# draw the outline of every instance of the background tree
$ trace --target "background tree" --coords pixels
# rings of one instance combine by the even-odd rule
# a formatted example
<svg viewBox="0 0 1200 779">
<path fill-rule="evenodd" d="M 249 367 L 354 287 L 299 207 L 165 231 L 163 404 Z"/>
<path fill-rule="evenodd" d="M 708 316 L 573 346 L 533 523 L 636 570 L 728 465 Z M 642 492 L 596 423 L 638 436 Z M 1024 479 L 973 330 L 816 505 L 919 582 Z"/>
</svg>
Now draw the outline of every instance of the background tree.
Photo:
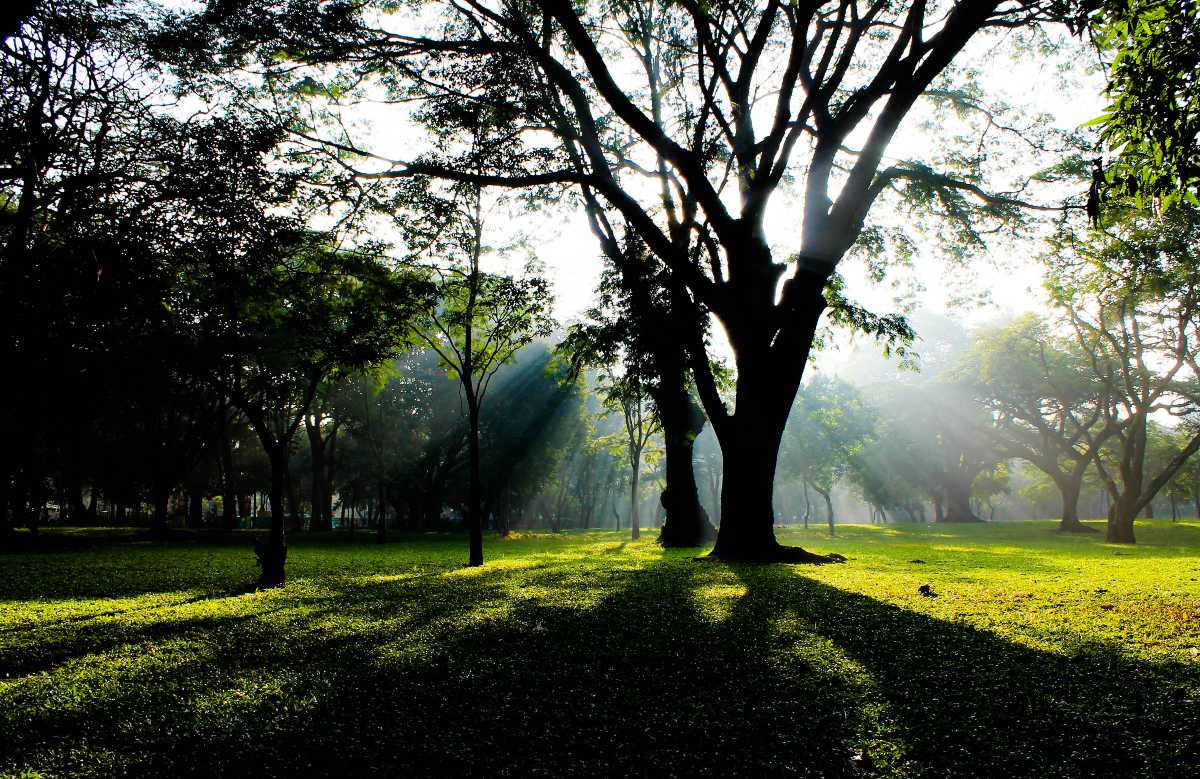
<svg viewBox="0 0 1200 779">
<path fill-rule="evenodd" d="M 1045 473 L 1059 489 L 1063 503 L 1060 530 L 1074 532 L 1090 530 L 1079 521 L 1078 504 L 1085 476 L 1108 439 L 1118 428 L 1105 417 L 1107 398 L 1105 387 L 1092 372 L 1089 358 L 1071 341 L 1054 333 L 1050 323 L 1030 313 L 1002 327 L 984 328 L 974 333 L 970 350 L 962 359 L 961 374 L 976 399 L 991 412 L 992 424 L 981 427 L 1005 456 L 1024 460 Z"/>
<path fill-rule="evenodd" d="M 622 375 L 607 374 L 601 381 L 599 389 L 604 407 L 611 413 L 618 414 L 624 425 L 623 436 L 623 446 L 630 473 L 630 498 L 631 502 L 630 521 L 631 538 L 637 540 L 640 536 L 640 497 L 641 467 L 651 439 L 663 429 L 651 395 L 641 378 L 642 374 L 636 367 Z"/>
<path fill-rule="evenodd" d="M 827 522 L 830 534 L 835 535 L 835 521 L 831 495 L 834 485 L 849 474 L 853 462 L 872 441 L 874 433 L 873 417 L 858 391 L 847 383 L 818 374 L 798 391 L 784 439 L 779 468 L 785 474 L 801 481 L 805 487 L 820 495 L 825 505 Z"/>
<path fill-rule="evenodd" d="M 1069 320 L 1080 348 L 1087 354 L 1096 379 L 1104 386 L 1104 422 L 1118 428 L 1113 436 L 1114 460 L 1096 463 L 1112 496 L 1107 537 L 1111 543 L 1134 543 L 1133 520 L 1200 446 L 1200 435 L 1194 436 L 1154 474 L 1145 472 L 1150 418 L 1158 413 L 1191 418 L 1200 395 L 1197 388 L 1197 324 L 1200 313 L 1200 277 L 1195 252 L 1200 224 L 1200 211 L 1188 207 L 1171 210 L 1161 222 L 1134 215 L 1110 233 L 1080 236 L 1064 231 L 1054 245 L 1052 288 L 1055 303 Z"/>
<path fill-rule="evenodd" d="M 433 240 L 422 248 L 443 262 L 434 268 L 439 306 L 416 332 L 460 382 L 468 413 L 468 469 L 469 491 L 466 515 L 469 538 L 469 566 L 483 565 L 482 527 L 483 484 L 480 469 L 480 411 L 495 373 L 535 338 L 549 336 L 554 324 L 550 313 L 552 298 L 546 280 L 532 275 L 522 279 L 487 273 L 481 270 L 481 258 L 487 249 L 484 242 L 485 212 L 482 187 L 466 184 L 440 200 L 444 216 Z"/>
</svg>

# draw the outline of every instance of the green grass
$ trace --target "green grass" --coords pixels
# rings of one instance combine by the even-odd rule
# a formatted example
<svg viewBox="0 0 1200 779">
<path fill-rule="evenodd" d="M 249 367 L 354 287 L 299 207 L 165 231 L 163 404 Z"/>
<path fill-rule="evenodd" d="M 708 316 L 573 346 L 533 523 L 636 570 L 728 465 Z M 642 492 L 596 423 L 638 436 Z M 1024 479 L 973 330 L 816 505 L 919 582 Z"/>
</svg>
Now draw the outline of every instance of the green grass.
<svg viewBox="0 0 1200 779">
<path fill-rule="evenodd" d="M 782 540 L 850 557 L 847 566 L 734 566 L 702 562 L 606 531 L 487 540 L 485 568 L 464 569 L 465 537 L 417 535 L 378 548 L 368 538 L 292 539 L 287 589 L 245 593 L 256 572 L 246 534 L 221 544 L 192 540 L 161 546 L 130 532 L 66 531 L 43 533 L 47 551 L 0 556 L 0 774 L 87 775 L 516 775 L 1191 776 L 1200 770 L 1200 522 L 1138 523 L 1138 547 L 1110 547 L 1097 535 L 1061 537 L 1044 521 L 962 527 L 841 527 L 835 540 L 818 531 L 781 531 Z M 917 593 L 928 582 L 939 597 Z"/>
</svg>

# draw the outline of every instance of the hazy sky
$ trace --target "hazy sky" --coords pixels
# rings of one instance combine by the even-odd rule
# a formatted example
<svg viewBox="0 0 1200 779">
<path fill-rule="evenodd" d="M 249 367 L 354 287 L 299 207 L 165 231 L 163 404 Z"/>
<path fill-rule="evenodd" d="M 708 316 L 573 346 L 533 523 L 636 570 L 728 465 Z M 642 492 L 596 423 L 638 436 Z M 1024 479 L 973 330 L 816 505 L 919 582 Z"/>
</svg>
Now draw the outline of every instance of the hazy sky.
<svg viewBox="0 0 1200 779">
<path fill-rule="evenodd" d="M 860 266 L 847 260 L 838 268 L 847 279 L 850 298 L 881 314 L 897 310 L 897 296 L 934 311 L 949 309 L 953 298 L 972 298 L 986 292 L 988 300 L 982 305 L 956 306 L 953 315 L 971 323 L 1044 306 L 1039 266 L 1031 260 L 1040 250 L 1039 242 L 1012 243 L 1000 239 L 987 258 L 973 262 L 969 273 L 948 266 L 931 252 L 921 252 L 911 269 L 897 272 L 880 285 L 867 279 Z M 1098 75 L 1084 72 L 1083 64 L 1091 60 L 1082 47 L 1049 60 L 1012 58 L 1009 47 L 997 46 L 994 39 L 978 43 L 957 65 L 978 70 L 978 82 L 989 96 L 1029 113 L 1047 113 L 1055 126 L 1069 130 L 1098 115 L 1103 104 L 1099 92 L 1104 82 Z M 557 318 L 567 323 L 591 305 L 601 266 L 598 247 L 582 213 L 559 212 L 532 215 L 515 220 L 555 287 Z M 383 157 L 411 158 L 419 144 L 405 127 L 403 111 L 391 106 L 359 106 L 350 115 L 361 124 L 355 133 Z M 941 143 L 941 137 L 965 129 L 933 121 L 933 113 L 914 110 L 903 126 L 883 163 L 908 158 L 926 159 Z M 782 191 L 774 199 L 767 220 L 767 233 L 779 259 L 794 251 L 799 232 L 799 200 Z M 520 271 L 527 258 L 523 253 L 506 256 L 494 255 L 488 260 L 494 270 Z M 1060 203 L 1065 193 L 1034 189 L 1024 195 L 1030 200 L 1051 204 Z M 887 220 L 906 217 L 889 214 L 881 202 L 872 212 L 872 218 Z M 499 219 L 498 236 L 514 226 L 509 219 Z M 1059 160 L 1046 155 L 1037 167 L 1046 167 Z"/>
</svg>

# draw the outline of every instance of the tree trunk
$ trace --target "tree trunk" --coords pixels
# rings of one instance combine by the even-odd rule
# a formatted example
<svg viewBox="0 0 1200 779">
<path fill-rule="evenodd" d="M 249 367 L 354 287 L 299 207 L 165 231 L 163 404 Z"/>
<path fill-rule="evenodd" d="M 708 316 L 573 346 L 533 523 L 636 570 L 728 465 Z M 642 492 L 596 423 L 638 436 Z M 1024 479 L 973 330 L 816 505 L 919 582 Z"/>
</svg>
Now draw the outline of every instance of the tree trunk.
<svg viewBox="0 0 1200 779">
<path fill-rule="evenodd" d="M 188 525 L 192 528 L 199 528 L 203 526 L 203 496 L 199 490 L 193 490 L 189 495 Z"/>
<path fill-rule="evenodd" d="M 255 549 L 262 569 L 258 582 L 259 588 L 282 587 L 287 579 L 285 570 L 287 551 L 285 532 L 285 494 L 288 475 L 288 459 L 287 445 L 273 445 L 268 452 L 271 468 L 271 483 L 269 495 L 271 514 L 269 529 L 265 543 L 260 539 L 256 542 Z"/>
<path fill-rule="evenodd" d="M 969 523 L 982 521 L 973 511 L 970 505 L 970 482 L 964 479 L 950 477 L 944 485 L 945 501 L 944 512 L 937 521 L 948 523 Z"/>
<path fill-rule="evenodd" d="M 468 457 L 469 461 L 469 489 L 468 493 L 467 522 L 469 538 L 469 566 L 483 566 L 483 536 L 481 510 L 482 489 L 480 467 L 479 428 L 479 406 L 472 389 L 468 387 L 467 392 L 469 423 Z"/>
<path fill-rule="evenodd" d="M 632 466 L 631 471 L 631 503 L 630 526 L 632 540 L 638 540 L 640 536 L 640 516 L 639 507 L 640 467 L 641 453 L 640 449 L 631 453 Z"/>
<path fill-rule="evenodd" d="M 1112 504 L 1109 510 L 1109 514 L 1106 537 L 1106 543 L 1136 544 L 1136 540 L 1134 532 L 1134 526 L 1135 512 L 1131 506 L 1127 505 L 1127 501 L 1122 500 Z"/>
<path fill-rule="evenodd" d="M 681 359 L 673 359 L 662 366 L 659 386 L 653 394 L 661 422 L 664 441 L 666 485 L 660 496 L 660 503 L 666 514 L 658 539 L 662 546 L 670 548 L 696 547 L 709 543 L 716 537 L 716 531 L 699 500 L 693 464 L 694 441 L 704 428 L 705 418 L 702 411 L 694 402 L 685 384 L 685 366 Z"/>
<path fill-rule="evenodd" d="M 325 528 L 331 530 L 333 521 L 333 502 L 334 486 L 338 456 L 337 444 L 340 423 L 335 419 L 333 427 L 326 441 L 325 448 L 325 471 L 323 475 L 322 490 L 322 502 L 321 506 L 322 520 Z"/>
<path fill-rule="evenodd" d="M 311 475 L 312 486 L 311 490 L 312 506 L 309 532 L 322 532 L 331 530 L 331 525 L 327 523 L 324 498 L 325 492 L 325 440 L 321 434 L 320 425 L 321 419 L 319 415 L 307 415 L 304 420 L 304 424 L 310 447 Z"/>
<path fill-rule="evenodd" d="M 774 533 L 774 512 L 772 502 L 777 459 L 783 424 L 775 424 L 769 413 L 768 403 L 756 403 L 742 396 L 746 382 L 744 377 L 739 380 L 737 412 L 730 420 L 733 424 L 724 430 L 721 442 L 723 458 L 721 509 L 722 520 L 712 555 L 725 560 L 752 562 L 828 562 L 834 559 L 810 553 L 798 547 L 784 547 L 777 542 Z"/>
<path fill-rule="evenodd" d="M 220 465 L 222 485 L 222 503 L 223 525 L 225 530 L 232 530 L 236 528 L 240 505 L 237 494 L 237 481 L 234 467 L 231 444 L 229 438 L 228 424 L 222 424 L 220 451 Z"/>
<path fill-rule="evenodd" d="M 827 513 L 827 522 L 830 535 L 832 537 L 836 535 L 835 528 L 834 516 L 830 493 L 814 486 L 814 489 L 821 495 L 826 505 Z"/>
<path fill-rule="evenodd" d="M 1062 498 L 1062 517 L 1058 528 L 1059 532 L 1093 532 L 1093 529 L 1083 524 L 1078 518 L 1078 503 L 1082 485 L 1082 472 L 1077 479 L 1061 479 L 1058 484 Z"/>
<path fill-rule="evenodd" d="M 383 545 L 386 541 L 387 532 L 386 513 L 386 503 L 384 499 L 384 494 L 385 486 L 381 481 L 378 486 L 377 497 L 373 504 L 376 524 L 376 542 Z"/>
</svg>

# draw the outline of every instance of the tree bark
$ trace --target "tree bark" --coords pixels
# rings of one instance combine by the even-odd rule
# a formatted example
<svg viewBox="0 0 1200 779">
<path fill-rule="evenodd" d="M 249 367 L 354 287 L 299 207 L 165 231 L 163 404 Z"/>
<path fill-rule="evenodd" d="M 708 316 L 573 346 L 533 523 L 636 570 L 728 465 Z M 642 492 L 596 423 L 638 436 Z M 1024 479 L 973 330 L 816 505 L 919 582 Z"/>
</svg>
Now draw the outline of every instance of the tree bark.
<svg viewBox="0 0 1200 779">
<path fill-rule="evenodd" d="M 664 442 L 666 485 L 659 499 L 666 515 L 658 539 L 662 546 L 670 548 L 696 547 L 709 543 L 716 537 L 716 531 L 699 500 L 693 464 L 694 442 L 703 429 L 705 420 L 702 410 L 696 405 L 687 389 L 684 362 L 679 359 L 674 359 L 665 364 L 660 359 L 661 375 L 654 397 L 662 426 Z"/>
<path fill-rule="evenodd" d="M 750 238 L 744 245 L 725 247 L 732 254 L 745 254 L 746 270 L 730 281 L 737 304 L 720 315 L 733 348 L 738 373 L 733 414 L 729 414 L 707 381 L 701 383 L 701 395 L 721 445 L 723 465 L 720 527 L 712 555 L 723 559 L 756 562 L 822 563 L 843 560 L 840 555 L 820 556 L 798 547 L 784 547 L 775 539 L 773 499 L 777 458 L 783 431 L 805 368 L 819 318 L 826 306 L 823 291 L 827 277 L 816 271 L 794 277 L 785 284 L 782 295 L 791 302 L 782 324 L 773 311 L 782 266 L 772 263 L 769 249 L 761 238 Z M 707 368 L 693 363 L 696 373 Z"/>
<path fill-rule="evenodd" d="M 1088 527 L 1081 522 L 1078 515 L 1078 503 L 1082 487 L 1082 472 L 1078 479 L 1066 478 L 1062 479 L 1058 483 L 1062 498 L 1062 517 L 1058 528 L 1059 532 L 1094 532 L 1093 528 Z"/>
<path fill-rule="evenodd" d="M 309 527 L 309 532 L 324 532 L 332 529 L 325 510 L 326 472 L 325 467 L 326 441 L 320 430 L 321 419 L 320 415 L 307 415 L 304 420 L 305 429 L 310 445 L 312 511 Z"/>
<path fill-rule="evenodd" d="M 483 566 L 483 535 L 481 511 L 482 491 L 480 464 L 479 427 L 479 405 L 472 387 L 467 387 L 469 422 L 468 459 L 469 463 L 469 474 L 467 520 L 469 539 L 469 566 Z"/>
<path fill-rule="evenodd" d="M 224 529 L 229 530 L 235 529 L 240 506 L 237 493 L 237 485 L 227 424 L 223 424 L 220 447 L 220 464 L 222 483 L 222 509 Z"/>
<path fill-rule="evenodd" d="M 631 508 L 630 521 L 631 539 L 637 541 L 640 537 L 640 510 L 639 506 L 641 449 L 632 452 L 631 477 Z"/>
<path fill-rule="evenodd" d="M 373 504 L 376 526 L 376 542 L 379 544 L 385 544 L 387 535 L 386 510 L 386 502 L 384 498 L 385 485 L 381 481 L 378 486 L 377 497 Z"/>
<path fill-rule="evenodd" d="M 944 512 L 937 521 L 947 523 L 970 523 L 983 521 L 972 511 L 970 504 L 970 483 L 964 479 L 954 478 L 948 478 L 944 484 L 945 502 Z"/>
<path fill-rule="evenodd" d="M 830 493 L 815 486 L 814 488 L 823 499 L 826 505 L 827 513 L 827 524 L 831 538 L 836 535 L 833 509 L 831 499 Z"/>
<path fill-rule="evenodd" d="M 285 529 L 285 494 L 288 475 L 288 454 L 286 444 L 272 446 L 268 452 L 271 468 L 271 483 L 269 497 L 271 512 L 270 526 L 265 543 L 260 539 L 256 544 L 256 552 L 262 569 L 258 582 L 260 588 L 283 587 L 286 580 L 285 570 L 287 551 Z"/>
</svg>

